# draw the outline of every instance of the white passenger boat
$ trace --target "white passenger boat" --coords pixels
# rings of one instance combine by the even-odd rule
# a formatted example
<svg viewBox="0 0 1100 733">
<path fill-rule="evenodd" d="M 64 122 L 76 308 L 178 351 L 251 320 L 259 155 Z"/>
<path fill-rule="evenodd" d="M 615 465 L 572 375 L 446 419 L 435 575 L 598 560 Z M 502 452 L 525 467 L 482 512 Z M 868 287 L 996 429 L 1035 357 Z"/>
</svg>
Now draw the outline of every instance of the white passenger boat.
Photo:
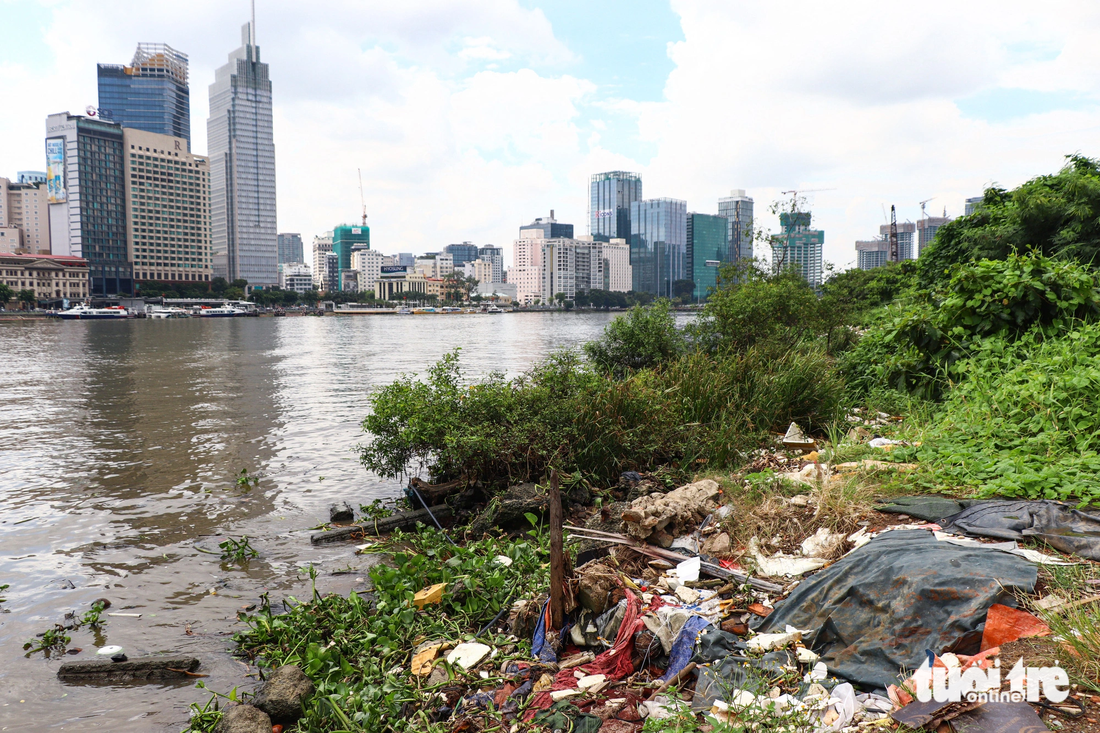
<svg viewBox="0 0 1100 733">
<path fill-rule="evenodd" d="M 84 304 L 80 304 L 70 309 L 58 312 L 59 317 L 66 320 L 117 319 L 124 319 L 132 316 L 127 309 L 120 306 L 112 306 L 101 308 L 94 308 Z"/>
<path fill-rule="evenodd" d="M 221 307 L 205 307 L 197 309 L 194 312 L 197 317 L 209 318 L 224 317 L 236 317 L 246 315 L 246 311 L 229 306 L 223 306 Z"/>
<path fill-rule="evenodd" d="M 191 318 L 191 313 L 183 308 L 173 307 L 168 308 L 156 308 L 150 309 L 147 313 L 147 317 L 155 319 L 184 318 Z"/>
</svg>

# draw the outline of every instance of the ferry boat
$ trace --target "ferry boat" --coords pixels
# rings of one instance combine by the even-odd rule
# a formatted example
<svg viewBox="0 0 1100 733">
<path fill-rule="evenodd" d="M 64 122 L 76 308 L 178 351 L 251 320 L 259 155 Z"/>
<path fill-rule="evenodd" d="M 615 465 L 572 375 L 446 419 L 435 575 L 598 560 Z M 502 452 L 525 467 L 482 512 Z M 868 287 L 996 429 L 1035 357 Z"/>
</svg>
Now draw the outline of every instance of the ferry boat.
<svg viewBox="0 0 1100 733">
<path fill-rule="evenodd" d="M 396 310 L 396 314 L 401 315 L 412 315 L 415 313 L 412 309 L 405 307 L 401 307 Z"/>
<path fill-rule="evenodd" d="M 183 318 L 187 318 L 191 317 L 191 313 L 182 308 L 174 307 L 168 308 L 152 308 L 147 311 L 147 317 L 155 319 Z"/>
<path fill-rule="evenodd" d="M 495 305 L 491 305 L 486 311 L 487 313 L 492 314 L 500 314 L 506 312 L 500 308 Z"/>
<path fill-rule="evenodd" d="M 442 306 L 442 313 L 461 313 L 462 311 L 461 307 L 447 306 Z"/>
<path fill-rule="evenodd" d="M 115 319 L 124 319 L 132 316 L 127 309 L 120 306 L 112 306 L 101 308 L 94 308 L 84 304 L 80 304 L 68 310 L 61 311 L 57 314 L 61 319 L 70 320 Z"/>
<path fill-rule="evenodd" d="M 245 311 L 229 306 L 221 307 L 203 307 L 195 310 L 195 315 L 198 317 L 215 318 L 213 317 L 235 317 L 247 315 Z"/>
</svg>

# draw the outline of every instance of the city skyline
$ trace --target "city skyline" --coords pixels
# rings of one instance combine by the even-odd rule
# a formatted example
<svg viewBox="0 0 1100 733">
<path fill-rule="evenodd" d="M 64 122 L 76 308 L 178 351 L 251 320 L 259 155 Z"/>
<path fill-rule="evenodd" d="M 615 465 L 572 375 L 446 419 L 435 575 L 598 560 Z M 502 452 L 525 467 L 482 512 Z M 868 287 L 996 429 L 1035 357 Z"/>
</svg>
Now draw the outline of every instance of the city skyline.
<svg viewBox="0 0 1100 733">
<path fill-rule="evenodd" d="M 816 226 L 828 231 L 824 258 L 841 266 L 855 265 L 853 242 L 866 239 L 882 223 L 881 206 L 897 205 L 899 222 L 919 219 L 918 201 L 932 198 L 928 213 L 962 215 L 964 202 L 992 182 L 1007 187 L 1059 168 L 1064 153 L 1098 154 L 1089 144 L 1100 124 L 1100 84 L 1084 71 L 1092 66 L 1089 37 L 1100 25 L 1100 13 L 1083 3 L 1059 3 L 1060 10 L 994 14 L 981 4 L 963 8 L 933 3 L 925 19 L 891 8 L 874 21 L 906 28 L 885 63 L 864 63 L 887 48 L 863 20 L 806 5 L 792 21 L 774 7 L 740 14 L 731 8 L 675 3 L 606 4 L 582 25 L 580 4 L 499 3 L 492 6 L 457 1 L 431 10 L 329 2 L 306 9 L 277 1 L 257 6 L 265 57 L 280 85 L 274 106 L 276 144 L 279 148 L 279 231 L 301 231 L 305 239 L 360 217 L 356 169 L 362 166 L 366 201 L 377 248 L 384 252 L 437 250 L 451 241 L 507 244 L 516 228 L 550 207 L 585 233 L 587 179 L 594 171 L 625 170 L 643 174 L 647 198 L 685 198 L 691 211 L 714 212 L 716 200 L 736 186 L 755 199 L 757 224 L 779 231 L 767 206 L 789 188 L 833 188 L 810 196 Z M 129 59 L 137 42 L 166 43 L 190 59 L 192 150 L 207 155 L 205 90 L 248 12 L 247 3 L 145 6 L 112 0 L 104 5 L 22 3 L 6 10 L 17 40 L 1 52 L 11 96 L 26 100 L 25 114 L 0 122 L 0 175 L 13 178 L 18 170 L 42 170 L 40 124 L 45 115 L 68 109 L 77 114 L 96 100 L 96 63 Z M 704 113 L 712 79 L 736 73 L 738 93 Z M 599 34 L 611 20 L 617 34 Z M 730 114 L 748 104 L 751 114 Z"/>
</svg>

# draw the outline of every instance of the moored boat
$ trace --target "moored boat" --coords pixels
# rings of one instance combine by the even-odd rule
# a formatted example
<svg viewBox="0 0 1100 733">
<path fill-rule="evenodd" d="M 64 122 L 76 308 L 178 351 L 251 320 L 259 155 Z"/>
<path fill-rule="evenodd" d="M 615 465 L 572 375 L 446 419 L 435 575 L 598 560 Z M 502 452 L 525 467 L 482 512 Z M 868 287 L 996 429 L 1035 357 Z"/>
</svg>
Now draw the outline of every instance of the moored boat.
<svg viewBox="0 0 1100 733">
<path fill-rule="evenodd" d="M 68 310 L 61 311 L 57 314 L 61 319 L 70 320 L 87 320 L 98 319 L 102 320 L 113 319 L 124 319 L 132 316 L 127 309 L 120 306 L 112 306 L 101 308 L 94 308 L 84 304 L 80 304 Z"/>
</svg>

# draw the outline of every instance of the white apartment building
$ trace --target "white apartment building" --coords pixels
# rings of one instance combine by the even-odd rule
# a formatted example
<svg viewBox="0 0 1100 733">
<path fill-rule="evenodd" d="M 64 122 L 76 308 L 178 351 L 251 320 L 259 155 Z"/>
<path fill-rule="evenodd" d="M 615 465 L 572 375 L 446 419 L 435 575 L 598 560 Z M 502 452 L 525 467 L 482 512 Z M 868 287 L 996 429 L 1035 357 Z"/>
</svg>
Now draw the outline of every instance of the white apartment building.
<svg viewBox="0 0 1100 733">
<path fill-rule="evenodd" d="M 607 243 L 594 243 L 600 248 L 600 257 L 602 261 L 604 282 L 602 289 L 611 292 L 629 292 L 632 288 L 632 267 L 630 263 L 630 248 L 625 239 L 616 238 Z"/>
<path fill-rule="evenodd" d="M 292 290 L 299 293 L 305 293 L 313 288 L 313 277 L 310 267 L 303 263 L 284 263 L 279 265 L 279 288 L 285 290 Z"/>
<path fill-rule="evenodd" d="M 358 287 L 360 291 L 374 291 L 374 286 L 381 274 L 381 270 L 387 257 L 377 250 L 361 249 L 352 252 L 351 259 L 352 268 L 358 272 Z"/>
<path fill-rule="evenodd" d="M 476 279 L 481 283 L 492 283 L 500 280 L 493 280 L 494 269 L 494 265 L 492 261 L 479 259 L 469 261 L 463 264 L 462 269 L 465 277 L 471 277 Z"/>
<path fill-rule="evenodd" d="M 312 271 L 314 288 L 320 291 L 328 291 L 328 255 L 332 253 L 333 243 L 333 232 L 329 231 L 321 235 L 315 236 L 312 245 L 312 260 L 313 264 Z"/>
<path fill-rule="evenodd" d="M 414 269 L 422 274 L 427 278 L 442 279 L 454 271 L 453 259 L 452 255 L 445 253 L 435 253 L 416 258 L 414 265 Z"/>
<path fill-rule="evenodd" d="M 530 305 L 536 298 L 544 303 L 551 302 L 557 293 L 564 293 L 567 299 L 574 299 L 578 293 L 594 289 L 622 292 L 630 292 L 632 285 L 632 271 L 629 259 L 629 247 L 624 239 L 614 239 L 610 242 L 595 242 L 591 236 L 586 235 L 575 239 L 518 239 L 514 244 L 515 266 L 508 270 L 508 283 L 516 285 L 516 301 Z"/>
<path fill-rule="evenodd" d="M 45 183 L 14 183 L 5 178 L 0 178 L 0 252 L 14 253 L 21 250 L 31 254 L 50 255 L 50 234 L 48 216 L 47 187 Z"/>
</svg>

